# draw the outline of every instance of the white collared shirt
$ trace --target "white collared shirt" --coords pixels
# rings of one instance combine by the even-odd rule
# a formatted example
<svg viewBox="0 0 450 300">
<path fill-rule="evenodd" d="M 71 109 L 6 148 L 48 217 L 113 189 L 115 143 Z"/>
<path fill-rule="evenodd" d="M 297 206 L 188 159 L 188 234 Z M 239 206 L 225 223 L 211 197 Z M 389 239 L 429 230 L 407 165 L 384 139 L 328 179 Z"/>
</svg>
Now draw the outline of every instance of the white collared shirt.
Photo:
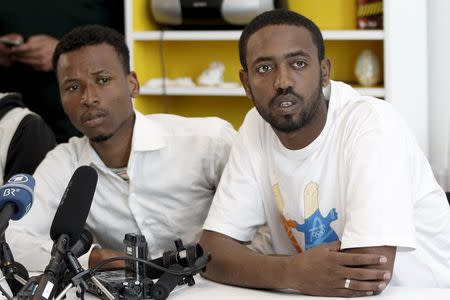
<svg viewBox="0 0 450 300">
<path fill-rule="evenodd" d="M 33 206 L 28 214 L 20 221 L 12 223 L 7 233 L 9 242 L 16 259 L 30 269 L 40 269 L 48 263 L 48 259 L 36 259 L 34 253 L 48 256 L 52 243 L 49 237 L 50 226 L 60 200 L 73 173 L 79 166 L 89 165 L 95 168 L 98 173 L 98 183 L 87 222 L 87 227 L 102 247 L 123 250 L 123 238 L 126 233 L 137 233 L 145 235 L 151 256 L 155 258 L 166 250 L 174 249 L 174 239 L 181 238 L 185 244 L 196 242 L 227 159 L 235 132 L 230 124 L 218 118 L 185 118 L 173 115 L 152 115 L 144 116 L 136 111 L 136 119 L 127 171 L 130 181 L 125 181 L 105 165 L 91 146 L 87 138 L 73 138 L 66 144 L 62 144 L 50 152 L 35 172 L 36 185 Z M 30 239 L 29 233 L 37 238 Z"/>
</svg>

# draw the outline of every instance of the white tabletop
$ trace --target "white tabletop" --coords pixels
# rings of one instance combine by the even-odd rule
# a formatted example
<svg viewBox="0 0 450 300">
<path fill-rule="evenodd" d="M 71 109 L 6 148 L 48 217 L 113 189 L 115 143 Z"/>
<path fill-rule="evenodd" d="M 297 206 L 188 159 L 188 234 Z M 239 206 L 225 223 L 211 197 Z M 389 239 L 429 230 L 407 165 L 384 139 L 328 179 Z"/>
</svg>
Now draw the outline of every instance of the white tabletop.
<svg viewBox="0 0 450 300">
<path fill-rule="evenodd" d="M 314 300 L 323 299 L 347 299 L 349 298 L 326 297 L 317 297 L 302 295 L 293 291 L 284 291 L 264 290 L 250 289 L 220 284 L 204 279 L 198 275 L 195 276 L 196 284 L 190 287 L 186 285 L 177 288 L 169 295 L 168 300 L 227 300 L 231 299 L 236 300 L 245 300 L 252 299 L 263 300 L 284 299 L 282 300 L 291 299 L 299 300 L 308 299 Z M 386 290 L 381 294 L 372 299 L 383 300 L 450 300 L 450 289 L 424 288 L 396 287 L 392 287 L 388 286 Z M 96 299 L 93 295 L 86 295 L 86 299 L 92 300 Z M 73 299 L 71 296 L 66 299 Z M 363 299 L 370 299 L 366 297 Z"/>
<path fill-rule="evenodd" d="M 238 300 L 259 299 L 257 300 L 276 299 L 293 299 L 297 300 L 312 299 L 316 300 L 321 299 L 347 299 L 349 298 L 326 297 L 317 297 L 302 295 L 293 291 L 284 291 L 262 290 L 243 288 L 215 283 L 196 275 L 195 278 L 196 284 L 190 287 L 186 285 L 177 287 L 169 296 L 167 300 L 230 300 L 228 299 Z M 450 289 L 425 288 L 399 287 L 390 286 L 381 294 L 373 297 L 373 299 L 382 300 L 450 300 Z M 67 300 L 76 299 L 74 288 L 67 294 Z M 85 299 L 88 300 L 95 300 L 99 298 L 87 293 Z M 0 299 L 4 299 L 0 295 Z M 366 297 L 363 299 L 370 299 Z"/>
</svg>

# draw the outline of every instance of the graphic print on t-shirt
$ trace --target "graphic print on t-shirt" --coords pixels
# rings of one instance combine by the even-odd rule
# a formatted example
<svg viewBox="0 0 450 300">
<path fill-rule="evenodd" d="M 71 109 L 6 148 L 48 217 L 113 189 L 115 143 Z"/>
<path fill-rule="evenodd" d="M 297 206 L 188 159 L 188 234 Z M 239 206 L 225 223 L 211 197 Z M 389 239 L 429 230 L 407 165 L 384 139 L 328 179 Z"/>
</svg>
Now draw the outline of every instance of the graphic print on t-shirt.
<svg viewBox="0 0 450 300">
<path fill-rule="evenodd" d="M 280 188 L 278 184 L 274 184 L 272 188 L 276 205 L 278 210 L 281 222 L 292 244 L 298 253 L 300 253 L 303 251 L 301 247 L 294 236 L 292 231 L 295 227 L 297 223 L 295 221 L 287 220 L 284 215 L 283 212 L 285 208 L 284 200 L 283 199 Z"/>
<path fill-rule="evenodd" d="M 318 200 L 319 188 L 317 183 L 311 182 L 305 187 L 304 194 L 304 209 L 305 223 L 300 224 L 294 220 L 290 221 L 295 224 L 295 229 L 298 231 L 303 233 L 305 238 L 305 249 L 307 250 L 319 245 L 339 240 L 337 235 L 330 225 L 333 221 L 337 220 L 338 216 L 335 208 L 331 209 L 326 217 L 323 217 L 319 209 L 319 204 Z"/>
</svg>

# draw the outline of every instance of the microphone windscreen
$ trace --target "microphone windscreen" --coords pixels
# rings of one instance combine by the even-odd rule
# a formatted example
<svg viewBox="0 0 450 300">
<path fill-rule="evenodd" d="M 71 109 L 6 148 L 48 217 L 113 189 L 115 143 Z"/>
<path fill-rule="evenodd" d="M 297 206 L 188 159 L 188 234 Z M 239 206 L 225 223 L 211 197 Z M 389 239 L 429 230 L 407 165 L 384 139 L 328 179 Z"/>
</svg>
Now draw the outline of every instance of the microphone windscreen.
<svg viewBox="0 0 450 300">
<path fill-rule="evenodd" d="M 35 181 L 32 175 L 21 173 L 23 174 L 17 174 L 13 176 L 9 179 L 5 185 L 0 188 L 0 210 L 8 203 L 13 203 L 15 208 L 15 212 L 11 217 L 12 220 L 18 220 L 22 218 L 30 209 L 32 205 L 33 199 L 33 193 L 35 185 Z"/>
<path fill-rule="evenodd" d="M 75 171 L 67 186 L 55 215 L 51 226 L 50 235 L 55 242 L 61 234 L 68 234 L 70 239 L 69 246 L 72 247 L 79 239 L 82 231 L 87 219 L 95 191 L 98 177 L 97 173 L 92 167 L 86 166 L 82 166 L 75 170 Z"/>
</svg>

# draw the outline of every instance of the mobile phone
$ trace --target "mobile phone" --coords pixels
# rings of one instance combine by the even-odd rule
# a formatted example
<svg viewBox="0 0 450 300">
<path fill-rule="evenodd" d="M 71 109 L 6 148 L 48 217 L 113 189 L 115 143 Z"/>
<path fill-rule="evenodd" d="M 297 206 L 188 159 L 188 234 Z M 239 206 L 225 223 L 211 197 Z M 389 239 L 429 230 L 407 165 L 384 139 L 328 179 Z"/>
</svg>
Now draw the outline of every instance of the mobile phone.
<svg viewBox="0 0 450 300">
<path fill-rule="evenodd" d="M 19 45 L 23 43 L 22 42 L 18 40 L 1 39 L 0 38 L 0 43 L 1 43 L 8 47 L 14 47 Z"/>
</svg>

